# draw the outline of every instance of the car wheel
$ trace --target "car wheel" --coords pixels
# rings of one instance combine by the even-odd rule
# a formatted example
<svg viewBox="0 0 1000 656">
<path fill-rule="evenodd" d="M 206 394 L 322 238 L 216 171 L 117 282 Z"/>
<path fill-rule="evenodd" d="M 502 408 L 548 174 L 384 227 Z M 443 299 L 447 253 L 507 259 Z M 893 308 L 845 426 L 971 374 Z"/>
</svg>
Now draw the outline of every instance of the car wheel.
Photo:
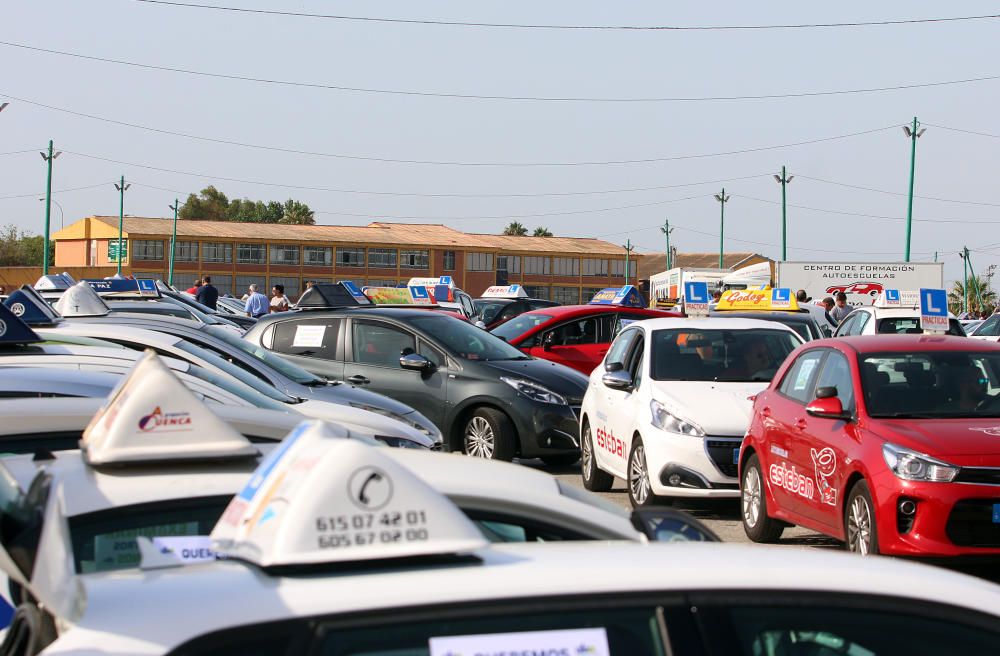
<svg viewBox="0 0 1000 656">
<path fill-rule="evenodd" d="M 516 442 L 513 424 L 505 414 L 493 408 L 483 407 L 474 410 L 466 419 L 463 429 L 463 444 L 465 453 L 470 456 L 510 462 L 515 454 L 515 446 Z"/>
<path fill-rule="evenodd" d="M 595 492 L 604 492 L 611 490 L 614 480 L 614 476 L 598 468 L 595 460 L 592 433 L 589 422 L 585 421 L 583 425 L 581 444 L 581 471 L 584 488 Z"/>
<path fill-rule="evenodd" d="M 773 543 L 779 539 L 783 531 L 785 524 L 769 517 L 767 513 L 766 498 L 760 464 L 758 457 L 754 454 L 750 456 L 744 467 L 743 475 L 741 481 L 741 513 L 744 530 L 748 538 L 754 542 L 763 543 Z"/>
<path fill-rule="evenodd" d="M 845 516 L 846 546 L 849 551 L 863 555 L 878 554 L 878 539 L 874 505 L 866 482 L 861 480 L 851 490 L 845 509 Z"/>
<path fill-rule="evenodd" d="M 637 435 L 633 442 L 629 457 L 627 469 L 627 485 L 628 495 L 633 507 L 648 507 L 656 504 L 660 499 L 653 493 L 646 462 L 644 446 L 642 440 Z"/>
<path fill-rule="evenodd" d="M 569 466 L 577 463 L 580 459 L 580 454 L 570 454 L 548 455 L 539 457 L 547 466 Z"/>
</svg>

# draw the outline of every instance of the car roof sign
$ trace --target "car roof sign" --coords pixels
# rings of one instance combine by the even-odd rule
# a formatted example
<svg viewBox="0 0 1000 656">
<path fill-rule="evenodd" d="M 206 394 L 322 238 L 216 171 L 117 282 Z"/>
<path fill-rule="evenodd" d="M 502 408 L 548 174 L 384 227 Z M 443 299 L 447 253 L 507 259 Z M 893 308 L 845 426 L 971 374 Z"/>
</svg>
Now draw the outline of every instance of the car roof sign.
<svg viewBox="0 0 1000 656">
<path fill-rule="evenodd" d="M 876 299 L 873 305 L 876 308 L 884 309 L 889 308 L 904 308 L 915 309 L 919 307 L 920 301 L 920 294 L 915 290 L 911 290 L 885 289 Z"/>
<path fill-rule="evenodd" d="M 452 276 L 447 275 L 443 275 L 436 278 L 434 277 L 413 277 L 407 282 L 406 286 L 434 287 L 440 285 L 446 286 L 452 289 L 458 288 L 454 281 Z"/>
<path fill-rule="evenodd" d="M 294 306 L 299 309 L 328 309 L 344 307 L 365 306 L 373 305 L 371 301 L 352 281 L 340 281 L 336 283 L 316 283 L 305 291 Z"/>
<path fill-rule="evenodd" d="M 800 308 L 797 300 L 789 288 L 767 288 L 763 289 L 729 290 L 722 294 L 714 309 L 718 311 L 780 311 L 799 312 Z"/>
<path fill-rule="evenodd" d="M 110 395 L 109 400 L 93 418 L 85 430 L 80 444 L 85 462 L 94 466 L 173 461 L 183 461 L 255 457 L 259 452 L 246 438 L 208 409 L 160 360 L 153 351 L 148 350 Z"/>
<path fill-rule="evenodd" d="M 56 304 L 55 309 L 62 317 L 80 317 L 103 316 L 110 314 L 110 308 L 87 282 L 80 282 L 65 291 Z"/>
<path fill-rule="evenodd" d="M 344 428 L 315 420 L 303 423 L 263 460 L 245 488 L 233 498 L 212 532 L 213 547 L 221 556 L 246 560 L 263 568 L 344 563 L 418 557 L 464 554 L 488 546 L 484 536 L 456 505 L 386 454 L 384 449 L 343 438 Z"/>
<path fill-rule="evenodd" d="M 85 279 L 84 281 L 94 289 L 100 296 L 121 299 L 131 299 L 160 298 L 160 293 L 154 280 L 147 279 L 107 278 L 105 279 Z"/>
<path fill-rule="evenodd" d="M 486 289 L 479 298 L 502 298 L 506 299 L 523 298 L 529 298 L 522 285 L 515 284 L 504 286 L 492 286 Z"/>
<path fill-rule="evenodd" d="M 19 289 L 14 291 L 3 303 L 28 326 L 53 326 L 62 321 L 62 317 L 46 302 L 36 290 L 25 284 Z"/>
<path fill-rule="evenodd" d="M 78 282 L 65 272 L 60 274 L 50 274 L 41 276 L 32 287 L 40 291 L 52 291 L 67 290 Z"/>
<path fill-rule="evenodd" d="M 412 287 L 408 288 L 373 286 L 363 288 L 364 293 L 375 305 L 431 305 L 431 298 L 425 287 Z"/>
<path fill-rule="evenodd" d="M 0 346 L 7 345 L 16 345 L 36 343 L 43 341 L 27 324 L 18 317 L 4 304 L 0 303 Z"/>
<path fill-rule="evenodd" d="M 616 306 L 644 308 L 646 305 L 640 291 L 634 285 L 627 285 L 620 288 L 605 288 L 594 295 L 589 304 L 596 305 L 612 305 Z"/>
</svg>

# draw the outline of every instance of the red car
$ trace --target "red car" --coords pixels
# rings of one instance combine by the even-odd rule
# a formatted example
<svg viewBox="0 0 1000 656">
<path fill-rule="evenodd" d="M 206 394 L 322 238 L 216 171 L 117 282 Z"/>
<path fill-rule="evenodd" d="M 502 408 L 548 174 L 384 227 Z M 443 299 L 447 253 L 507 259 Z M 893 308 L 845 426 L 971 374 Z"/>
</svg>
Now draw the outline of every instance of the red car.
<svg viewBox="0 0 1000 656">
<path fill-rule="evenodd" d="M 643 319 L 684 316 L 678 313 L 644 308 L 607 305 L 573 305 L 544 308 L 523 313 L 493 328 L 491 332 L 532 356 L 566 365 L 588 375 L 599 365 L 616 335 L 624 325 Z"/>
<path fill-rule="evenodd" d="M 831 294 L 842 292 L 846 294 L 869 295 L 874 298 L 880 295 L 884 290 L 883 285 L 879 283 L 863 282 L 857 282 L 847 285 L 840 285 L 828 287 L 826 293 Z"/>
<path fill-rule="evenodd" d="M 845 541 L 849 550 L 860 553 L 942 557 L 1000 555 L 1000 345 L 951 336 L 877 335 L 811 341 L 790 354 L 767 389 L 755 397 L 751 422 L 740 451 L 741 513 L 746 534 L 756 542 L 775 542 L 787 524 L 796 524 Z"/>
</svg>

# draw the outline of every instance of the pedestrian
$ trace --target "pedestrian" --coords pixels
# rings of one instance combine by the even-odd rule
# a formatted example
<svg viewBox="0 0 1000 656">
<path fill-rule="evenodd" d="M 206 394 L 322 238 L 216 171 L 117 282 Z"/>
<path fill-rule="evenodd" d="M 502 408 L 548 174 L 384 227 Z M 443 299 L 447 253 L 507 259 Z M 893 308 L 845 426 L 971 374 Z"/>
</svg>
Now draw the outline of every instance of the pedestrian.
<svg viewBox="0 0 1000 656">
<path fill-rule="evenodd" d="M 305 289 L 307 290 L 313 287 L 315 283 L 315 282 L 311 280 L 307 280 Z"/>
<path fill-rule="evenodd" d="M 289 304 L 284 292 L 284 286 L 281 284 L 275 284 L 272 288 L 272 297 L 270 301 L 270 312 L 283 312 L 289 310 Z"/>
<path fill-rule="evenodd" d="M 210 276 L 204 276 L 202 287 L 199 287 L 195 296 L 198 302 L 214 310 L 217 310 L 217 302 L 219 295 L 218 289 L 212 285 Z"/>
<path fill-rule="evenodd" d="M 802 303 L 806 303 L 812 299 L 809 297 L 804 289 L 799 289 L 796 294 L 796 298 L 797 302 Z"/>
<path fill-rule="evenodd" d="M 248 316 L 255 318 L 259 318 L 267 314 L 269 310 L 268 298 L 263 294 L 259 292 L 256 284 L 250 284 L 248 290 L 249 291 L 244 308 Z"/>
<path fill-rule="evenodd" d="M 713 301 L 714 303 L 718 303 L 720 301 L 722 293 L 720 290 L 715 290 L 712 295 L 713 297 Z"/>
<path fill-rule="evenodd" d="M 202 279 L 199 278 L 195 280 L 192 286 L 186 290 L 186 293 L 193 295 L 197 294 L 198 290 L 202 284 Z"/>
<path fill-rule="evenodd" d="M 835 306 L 829 313 L 834 322 L 838 324 L 852 312 L 854 308 L 846 305 L 847 298 L 846 293 L 841 291 L 836 294 Z"/>
</svg>

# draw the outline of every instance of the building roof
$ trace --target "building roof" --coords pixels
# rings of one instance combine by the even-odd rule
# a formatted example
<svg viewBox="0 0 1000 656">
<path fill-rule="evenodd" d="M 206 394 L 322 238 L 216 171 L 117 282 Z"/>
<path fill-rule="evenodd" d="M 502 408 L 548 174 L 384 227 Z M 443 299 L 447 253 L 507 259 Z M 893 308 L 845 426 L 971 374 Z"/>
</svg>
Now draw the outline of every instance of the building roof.
<svg viewBox="0 0 1000 656">
<path fill-rule="evenodd" d="M 676 253 L 673 258 L 673 267 L 696 268 L 718 268 L 718 252 L 711 253 Z M 639 280 L 649 279 L 653 275 L 666 270 L 665 254 L 639 254 L 638 275 Z M 726 252 L 723 257 L 723 268 L 733 268 L 770 260 L 769 258 L 754 252 Z"/>
<path fill-rule="evenodd" d="M 230 239 L 248 239 L 303 242 L 381 244 L 398 246 L 445 247 L 452 246 L 456 248 L 587 255 L 613 255 L 624 257 L 624 249 L 617 245 L 592 238 L 512 236 L 467 233 L 439 224 L 413 224 L 374 222 L 366 226 L 294 225 L 180 220 L 177 224 L 177 238 Z M 158 218 L 124 217 L 124 232 L 132 236 L 171 236 L 172 219 Z M 117 237 L 118 216 L 95 216 L 82 220 L 94 222 L 103 234 L 107 228 L 112 228 Z M 56 233 L 54 239 L 80 239 L 78 222 Z"/>
</svg>

